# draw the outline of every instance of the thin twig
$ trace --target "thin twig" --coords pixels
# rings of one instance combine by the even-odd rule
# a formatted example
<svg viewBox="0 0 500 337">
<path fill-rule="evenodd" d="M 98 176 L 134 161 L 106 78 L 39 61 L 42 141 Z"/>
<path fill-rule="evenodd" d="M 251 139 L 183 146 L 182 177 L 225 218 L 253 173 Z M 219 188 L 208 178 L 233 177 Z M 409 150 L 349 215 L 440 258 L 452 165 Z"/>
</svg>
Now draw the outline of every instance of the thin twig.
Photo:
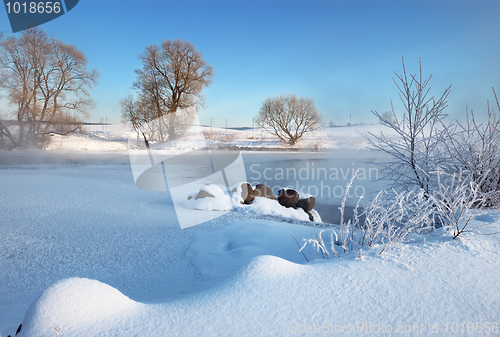
<svg viewBox="0 0 500 337">
<path fill-rule="evenodd" d="M 294 239 L 297 244 L 299 248 L 299 250 L 302 254 L 308 263 L 309 262 L 310 262 L 307 258 L 306 256 L 301 249 L 301 247 L 297 240 L 296 239 L 293 235 L 291 235 L 293 239 Z"/>
</svg>

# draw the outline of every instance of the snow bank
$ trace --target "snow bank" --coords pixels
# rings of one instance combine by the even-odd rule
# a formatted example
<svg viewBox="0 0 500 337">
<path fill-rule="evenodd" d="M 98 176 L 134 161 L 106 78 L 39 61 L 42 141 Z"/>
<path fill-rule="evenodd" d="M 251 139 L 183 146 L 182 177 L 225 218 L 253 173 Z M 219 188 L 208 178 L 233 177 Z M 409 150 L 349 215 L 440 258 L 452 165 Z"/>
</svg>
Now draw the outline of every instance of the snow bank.
<svg viewBox="0 0 500 337">
<path fill-rule="evenodd" d="M 316 261 L 307 265 L 297 264 L 276 256 L 260 255 L 252 258 L 228 280 L 202 293 L 172 302 L 139 306 L 105 287 L 85 280 L 64 281 L 60 287 L 51 288 L 45 298 L 62 299 L 68 295 L 73 301 L 72 306 L 58 300 L 41 300 L 42 304 L 51 302 L 74 312 L 80 309 L 93 315 L 83 325 L 79 315 L 62 325 L 63 336 L 83 336 L 94 335 L 117 336 L 130 335 L 167 336 L 272 336 L 352 334 L 358 336 L 386 336 L 403 334 L 448 336 L 465 335 L 454 331 L 473 323 L 474 329 L 483 328 L 482 332 L 467 334 L 492 336 L 491 327 L 498 326 L 500 303 L 498 287 L 500 249 L 498 237 L 471 236 L 463 240 L 452 240 L 440 231 L 431 236 L 382 255 L 369 251 L 360 259 L 350 255 L 328 261 Z M 45 307 L 40 306 L 24 320 L 27 328 L 24 336 L 46 336 L 57 320 L 56 313 L 65 319 L 72 316 L 59 311 L 42 313 Z M 125 307 L 124 311 L 115 310 L 115 315 L 98 316 L 80 304 L 87 304 L 87 291 L 99 292 L 105 304 L 116 301 Z M 231 255 L 235 252 L 226 251 L 219 254 L 207 255 L 204 262 L 208 270 L 210 261 L 215 262 L 224 254 Z M 77 284 L 84 285 L 86 291 L 70 291 Z M 44 323 L 39 319 L 36 326 L 31 317 L 44 317 Z M 490 333 L 483 332 L 486 326 L 490 327 Z M 90 307 L 96 309 L 94 302 L 90 300 Z"/>
<path fill-rule="evenodd" d="M 79 329 L 87 331 L 87 335 L 98 335 L 111 322 L 119 324 L 135 311 L 140 309 L 142 305 L 130 299 L 114 288 L 98 281 L 84 278 L 71 278 L 60 281 L 42 293 L 40 297 L 31 305 L 26 314 L 20 336 L 51 336 L 55 334 L 54 327 L 61 327 L 64 335 L 78 334 Z"/>
</svg>

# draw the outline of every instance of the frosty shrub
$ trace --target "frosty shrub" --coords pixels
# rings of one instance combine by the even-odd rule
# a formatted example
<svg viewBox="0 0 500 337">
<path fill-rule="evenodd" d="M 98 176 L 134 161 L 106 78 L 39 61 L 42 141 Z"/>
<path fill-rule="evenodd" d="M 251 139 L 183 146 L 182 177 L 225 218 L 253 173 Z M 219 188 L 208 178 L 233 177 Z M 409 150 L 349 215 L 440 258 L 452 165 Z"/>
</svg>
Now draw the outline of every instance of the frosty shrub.
<svg viewBox="0 0 500 337">
<path fill-rule="evenodd" d="M 411 191 L 384 190 L 380 191 L 369 205 L 359 212 L 360 198 L 354 208 L 352 217 L 346 221 L 345 216 L 346 199 L 356 174 L 353 177 L 347 186 L 344 198 L 340 207 L 341 215 L 338 235 L 335 229 L 331 229 L 329 245 L 325 244 L 322 235 L 325 230 L 321 230 L 313 239 L 303 239 L 304 244 L 300 248 L 301 253 L 307 245 L 312 245 L 317 258 L 330 258 L 334 255 L 340 258 L 339 249 L 343 249 L 344 253 L 358 251 L 358 255 L 362 255 L 363 248 L 370 247 L 376 248 L 381 255 L 388 248 L 403 244 L 412 233 L 419 234 L 431 231 L 438 227 L 443 227 L 447 230 L 451 231 L 454 239 L 464 233 L 474 231 L 478 227 L 471 227 L 471 223 L 483 206 L 485 201 L 489 200 L 492 192 L 486 193 L 481 190 L 487 175 L 478 181 L 470 175 L 465 175 L 462 171 L 451 174 L 438 170 L 435 174 L 437 181 L 436 187 L 429 196 L 423 189 L 417 192 Z"/>
<path fill-rule="evenodd" d="M 417 193 L 410 191 L 398 192 L 394 189 L 390 191 L 381 190 L 368 207 L 359 213 L 359 200 L 354 210 L 352 218 L 345 222 L 345 197 L 340 208 L 341 212 L 340 227 L 340 238 L 335 230 L 331 230 L 329 249 L 322 238 L 323 230 L 312 239 L 303 239 L 304 243 L 300 250 L 301 251 L 310 243 L 317 254 L 315 258 L 319 258 L 318 252 L 324 258 L 332 257 L 330 251 L 338 257 L 340 256 L 335 246 L 339 246 L 346 252 L 361 251 L 365 247 L 381 246 L 379 253 L 383 252 L 389 247 L 403 243 L 410 234 L 417 233 L 433 229 L 436 216 L 436 209 L 425 195 L 423 190 Z M 353 177 L 345 190 L 347 195 L 352 184 Z"/>
<path fill-rule="evenodd" d="M 451 175 L 443 172 L 438 172 L 438 187 L 430 197 L 437 214 L 446 228 L 453 231 L 453 238 L 456 238 L 463 233 L 472 231 L 469 226 L 471 222 L 477 215 L 480 209 L 490 194 L 482 192 L 482 188 L 486 175 L 479 181 L 471 175 L 465 176 L 462 171 Z"/>
<path fill-rule="evenodd" d="M 356 206 L 354 210 L 353 218 L 345 222 L 345 207 L 348 194 L 349 191 L 352 187 L 354 180 L 358 173 L 358 169 L 354 174 L 349 182 L 346 187 L 346 192 L 343 199 L 341 206 L 339 207 L 341 215 L 340 221 L 341 231 L 341 241 L 342 247 L 345 252 L 352 248 L 352 244 L 354 243 L 353 233 L 354 235 L 354 226 L 359 225 L 359 220 L 358 213 L 359 203 L 363 197 L 360 197 Z M 332 234 L 332 250 L 333 248 L 333 232 Z"/>
<path fill-rule="evenodd" d="M 324 230 L 322 230 L 318 233 L 316 233 L 314 238 L 310 239 L 303 239 L 304 243 L 302 247 L 298 250 L 303 253 L 303 249 L 309 244 L 311 244 L 315 253 L 316 259 L 318 259 L 320 254 L 323 259 L 330 258 L 332 257 L 329 250 L 326 245 L 322 237 Z M 333 241 L 331 243 L 331 250 L 337 257 L 341 257 L 335 248 L 335 245 Z M 304 255 L 307 261 L 310 261 Z M 334 232 L 332 229 L 332 235 Z"/>
<path fill-rule="evenodd" d="M 421 62 L 419 75 L 407 74 L 403 58 L 403 72 L 394 78 L 404 110 L 403 117 L 398 118 L 391 100 L 392 114 L 373 112 L 383 124 L 396 133 L 396 139 L 388 138 L 382 133 L 378 135 L 369 134 L 368 141 L 374 149 L 387 153 L 393 159 L 381 165 L 386 177 L 394 182 L 392 190 L 380 192 L 362 213 L 358 214 L 359 200 L 352 218 L 345 222 L 344 211 L 347 194 L 355 176 L 349 183 L 341 206 L 340 237 L 332 230 L 329 250 L 338 255 L 335 245 L 342 247 L 345 252 L 381 245 L 380 254 L 390 246 L 403 243 L 410 234 L 442 227 L 452 232 L 454 238 L 478 228 L 470 225 L 482 207 L 500 205 L 500 118 L 488 103 L 487 122 L 479 124 L 473 112 L 466 111 L 467 120 L 465 124 L 445 124 L 447 101 L 451 86 L 447 88 L 439 98 L 429 97 L 431 76 L 423 78 Z M 312 244 L 316 252 L 321 252 L 323 257 L 331 257 L 320 233 L 313 239 L 305 240 L 301 250 L 308 244 Z M 500 112 L 500 103 L 493 87 L 497 108 Z"/>
<path fill-rule="evenodd" d="M 457 236 L 464 232 L 460 226 L 466 225 L 474 218 L 463 219 L 474 212 L 459 212 L 459 219 L 454 218 L 455 214 L 451 214 L 451 208 L 459 207 L 457 203 L 474 211 L 478 207 L 493 206 L 500 205 L 500 117 L 488 104 L 486 123 L 478 123 L 473 111 L 466 110 L 466 122 L 445 123 L 447 102 L 451 87 L 446 88 L 439 98 L 429 97 L 429 82 L 432 76 L 423 78 L 421 62 L 418 75 L 408 75 L 403 58 L 403 73 L 397 74 L 394 81 L 399 90 L 400 99 L 403 106 L 403 118 L 398 118 L 391 100 L 393 118 L 385 114 L 374 113 L 382 123 L 396 133 L 397 138 L 388 138 L 382 133 L 378 135 L 369 134 L 368 139 L 372 148 L 389 154 L 392 159 L 381 164 L 384 177 L 393 181 L 393 187 L 398 191 L 423 191 L 425 199 L 432 199 L 435 212 L 440 225 L 454 226 Z M 493 88 L 496 105 L 500 112 L 500 104 Z"/>
<path fill-rule="evenodd" d="M 371 247 L 376 244 L 384 245 L 380 253 L 381 253 L 389 246 L 403 243 L 408 236 L 413 233 L 420 233 L 434 228 L 434 220 L 435 216 L 433 207 L 426 197 L 423 190 L 417 193 L 411 191 L 398 193 L 394 189 L 390 192 L 382 191 L 375 197 L 370 206 L 364 210 L 365 220 L 361 230 L 359 247 L 367 246 Z"/>
<path fill-rule="evenodd" d="M 495 206 L 500 205 L 500 119 L 497 113 L 490 106 L 488 101 L 487 115 L 488 119 L 485 123 L 477 123 L 475 113 L 466 109 L 466 124 L 457 123 L 458 127 L 452 130 L 448 130 L 447 138 L 444 144 L 449 157 L 447 161 L 449 164 L 447 171 L 453 173 L 460 172 L 471 176 L 472 180 L 478 185 L 478 195 L 484 198 L 484 206 Z M 493 87 L 493 91 L 498 111 L 500 111 L 500 103 Z"/>
</svg>

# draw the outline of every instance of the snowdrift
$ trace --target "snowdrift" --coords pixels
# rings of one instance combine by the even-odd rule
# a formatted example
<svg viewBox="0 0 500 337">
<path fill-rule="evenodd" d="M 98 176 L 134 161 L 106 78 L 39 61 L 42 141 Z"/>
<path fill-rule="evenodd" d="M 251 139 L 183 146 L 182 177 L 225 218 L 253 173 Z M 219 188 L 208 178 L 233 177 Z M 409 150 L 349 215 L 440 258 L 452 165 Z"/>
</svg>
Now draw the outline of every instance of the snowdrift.
<svg viewBox="0 0 500 337">
<path fill-rule="evenodd" d="M 474 241 L 466 240 L 452 240 L 443 233 L 436 233 L 425 242 L 421 241 L 390 252 L 382 256 L 368 252 L 363 258 L 349 257 L 327 261 L 319 261 L 306 265 L 297 264 L 275 256 L 261 255 L 249 259 L 247 264 L 226 282 L 196 295 L 160 304 L 140 304 L 129 299 L 114 289 L 99 282 L 85 279 L 71 279 L 63 281 L 48 289 L 34 304 L 25 318 L 21 336 L 48 336 L 56 325 L 60 325 L 63 336 L 103 335 L 108 336 L 138 335 L 159 336 L 266 336 L 344 334 L 364 336 L 401 334 L 430 335 L 437 333 L 441 336 L 457 335 L 461 328 L 478 329 L 488 327 L 490 332 L 481 335 L 494 335 L 492 328 L 497 327 L 500 298 L 497 283 L 500 257 L 498 239 L 490 237 L 474 237 Z M 216 261 L 222 256 L 216 254 L 203 262 Z"/>
</svg>

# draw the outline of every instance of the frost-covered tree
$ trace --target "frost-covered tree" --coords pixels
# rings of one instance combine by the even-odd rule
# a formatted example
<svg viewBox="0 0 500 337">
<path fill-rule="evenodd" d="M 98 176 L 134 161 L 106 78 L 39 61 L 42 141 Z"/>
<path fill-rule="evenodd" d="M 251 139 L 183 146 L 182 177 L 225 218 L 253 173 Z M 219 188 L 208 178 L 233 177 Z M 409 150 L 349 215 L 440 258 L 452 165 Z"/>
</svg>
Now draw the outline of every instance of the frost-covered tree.
<svg viewBox="0 0 500 337">
<path fill-rule="evenodd" d="M 399 118 L 391 100 L 392 114 L 391 120 L 387 115 L 373 111 L 382 124 L 393 130 L 400 137 L 396 139 L 388 138 L 382 133 L 378 135 L 370 134 L 369 141 L 372 147 L 390 155 L 392 160 L 382 164 L 382 169 L 386 176 L 394 181 L 396 187 L 411 190 L 415 188 L 423 190 L 427 195 L 431 192 L 433 181 L 432 175 L 443 163 L 446 158 L 442 154 L 443 135 L 450 126 L 445 126 L 443 120 L 447 115 L 444 111 L 447 106 L 447 99 L 452 86 L 446 88 L 440 97 L 430 96 L 430 90 L 429 83 L 432 76 L 423 78 L 421 61 L 418 74 L 408 74 L 403 60 L 403 72 L 399 74 L 395 72 L 396 78 L 393 78 L 394 82 L 399 90 L 399 95 L 403 108 L 403 115 Z"/>
<path fill-rule="evenodd" d="M 394 181 L 396 187 L 409 191 L 422 192 L 425 198 L 431 202 L 435 223 L 453 229 L 453 236 L 457 237 L 470 229 L 469 225 L 480 207 L 500 204 L 500 121 L 495 111 L 488 106 L 486 123 L 478 123 L 473 112 L 466 111 L 467 120 L 465 124 L 457 123 L 444 124 L 446 101 L 451 87 L 447 88 L 439 98 L 429 97 L 428 85 L 431 77 L 423 79 L 421 63 L 419 75 L 407 75 L 403 59 L 403 74 L 397 74 L 395 82 L 400 92 L 400 98 L 404 108 L 403 119 L 398 118 L 392 103 L 393 122 L 389 121 L 386 115 L 373 112 L 383 123 L 398 135 L 394 138 L 386 138 L 384 134 L 367 137 L 373 147 L 390 155 L 392 160 L 381 164 L 386 176 Z M 498 111 L 500 104 L 493 88 Z"/>
</svg>

